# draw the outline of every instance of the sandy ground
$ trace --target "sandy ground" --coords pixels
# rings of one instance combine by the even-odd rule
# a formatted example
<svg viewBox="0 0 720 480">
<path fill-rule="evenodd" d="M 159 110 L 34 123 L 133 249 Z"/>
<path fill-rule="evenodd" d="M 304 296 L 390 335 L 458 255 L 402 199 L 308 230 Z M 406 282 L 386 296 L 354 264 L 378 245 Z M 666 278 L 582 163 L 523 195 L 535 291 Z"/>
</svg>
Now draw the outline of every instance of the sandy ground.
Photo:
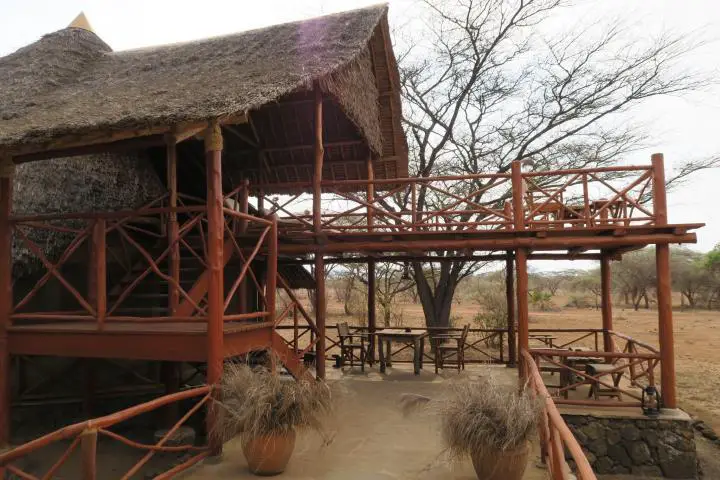
<svg viewBox="0 0 720 480">
<path fill-rule="evenodd" d="M 388 375 L 381 376 L 375 370 L 363 375 L 358 371 L 340 376 L 339 371 L 330 369 L 331 381 L 340 393 L 337 419 L 333 422 L 334 440 L 325 447 L 315 434 L 303 434 L 299 436 L 294 455 L 283 478 L 295 480 L 325 479 L 340 480 L 411 479 L 433 480 L 445 479 L 468 480 L 477 478 L 469 460 L 451 464 L 444 456 L 436 417 L 426 412 L 416 412 L 404 417 L 398 405 L 402 393 L 414 393 L 436 398 L 440 396 L 448 381 L 454 374 L 436 376 L 426 369 L 420 376 L 414 376 L 406 365 L 388 369 Z M 202 465 L 183 478 L 193 480 L 218 479 L 216 480 L 255 478 L 248 470 L 239 442 L 227 443 L 222 462 Z M 524 479 L 529 480 L 543 480 L 547 478 L 546 470 L 537 466 L 539 455 L 535 444 Z M 502 367 L 490 367 L 507 382 L 516 382 L 515 372 Z M 467 369 L 470 375 L 477 374 L 483 366 Z"/>
</svg>

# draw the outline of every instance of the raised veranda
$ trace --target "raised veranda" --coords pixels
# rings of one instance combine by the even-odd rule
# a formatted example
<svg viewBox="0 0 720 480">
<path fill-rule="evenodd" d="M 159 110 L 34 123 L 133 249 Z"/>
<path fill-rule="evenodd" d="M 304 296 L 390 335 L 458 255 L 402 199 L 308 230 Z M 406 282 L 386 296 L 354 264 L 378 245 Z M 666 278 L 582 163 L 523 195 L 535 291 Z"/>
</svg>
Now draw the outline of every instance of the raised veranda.
<svg viewBox="0 0 720 480">
<path fill-rule="evenodd" d="M 336 352 L 335 327 L 326 324 L 325 277 L 308 273 L 306 263 L 323 273 L 326 263 L 368 262 L 370 292 L 374 292 L 375 264 L 384 260 L 439 261 L 434 252 L 451 251 L 459 259 L 495 259 L 507 263 L 508 329 L 471 329 L 464 345 L 465 363 L 488 359 L 518 367 L 519 376 L 548 399 L 542 431 L 543 454 L 555 479 L 567 478 L 560 439 L 576 457 L 581 478 L 594 478 L 579 447 L 557 411 L 556 404 L 637 408 L 639 384 L 659 385 L 665 408 L 676 408 L 668 244 L 694 242 L 697 224 L 669 224 L 662 155 L 656 154 L 648 165 L 553 171 L 525 171 L 517 161 L 503 174 L 408 178 L 407 146 L 402 132 L 398 74 L 389 34 L 386 6 L 379 6 L 207 40 L 116 53 L 85 26 L 73 26 L 48 35 L 0 61 L 0 444 L 11 442 L 11 407 L 38 395 L 52 402 L 51 378 L 29 388 L 22 377 L 23 365 L 48 356 L 84 360 L 81 400 L 90 406 L 99 393 L 92 370 L 113 359 L 162 362 L 162 376 L 149 378 L 136 367 L 125 367 L 145 387 L 162 385 L 168 395 L 94 423 L 81 423 L 0 455 L 0 468 L 17 473 L 16 460 L 54 441 L 74 437 L 68 451 L 81 447 L 90 479 L 94 475 L 96 435 L 104 435 L 149 452 L 163 451 L 164 438 L 156 446 L 139 445 L 110 430 L 117 421 L 193 398 L 198 400 L 186 415 L 171 411 L 171 424 L 180 425 L 211 400 L 225 360 L 270 348 L 290 374 L 326 377 L 326 358 Z M 527 261 L 534 259 L 595 259 L 603 265 L 602 326 L 550 334 L 563 339 L 545 348 L 530 348 L 531 333 L 528 322 Z M 613 330 L 610 298 L 611 262 L 630 250 L 657 245 L 659 347 L 642 344 Z M 167 478 L 223 448 L 213 441 L 193 449 L 193 457 L 158 478 Z M 622 390 L 623 401 L 577 397 L 589 384 Z M 375 296 L 368 296 L 369 359 L 375 358 Z M 618 367 L 597 375 L 577 366 L 598 358 Z M 294 290 L 312 288 L 317 303 L 309 310 Z M 585 338 L 596 338 L 590 350 L 567 350 Z M 621 371 L 630 382 L 613 385 L 607 378 Z M 291 299 L 283 309 L 276 304 L 278 290 Z M 486 339 L 499 337 L 499 349 L 485 349 Z M 566 380 L 548 392 L 543 382 Z M 59 170 L 68 183 L 55 183 Z M 216 421 L 209 407 L 206 422 Z"/>
</svg>

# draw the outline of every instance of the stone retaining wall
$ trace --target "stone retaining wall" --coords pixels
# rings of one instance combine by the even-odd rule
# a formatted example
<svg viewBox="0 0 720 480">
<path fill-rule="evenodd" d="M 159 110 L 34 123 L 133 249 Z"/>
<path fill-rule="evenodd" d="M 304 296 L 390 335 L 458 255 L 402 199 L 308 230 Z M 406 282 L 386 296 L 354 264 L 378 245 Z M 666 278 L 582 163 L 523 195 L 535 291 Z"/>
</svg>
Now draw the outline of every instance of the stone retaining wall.
<svg viewBox="0 0 720 480">
<path fill-rule="evenodd" d="M 690 417 L 653 419 L 646 417 L 616 417 L 585 415 L 563 414 L 565 420 L 585 452 L 596 474 L 631 474 L 638 477 L 662 477 L 676 479 L 698 479 L 698 469 L 693 426 Z"/>
</svg>

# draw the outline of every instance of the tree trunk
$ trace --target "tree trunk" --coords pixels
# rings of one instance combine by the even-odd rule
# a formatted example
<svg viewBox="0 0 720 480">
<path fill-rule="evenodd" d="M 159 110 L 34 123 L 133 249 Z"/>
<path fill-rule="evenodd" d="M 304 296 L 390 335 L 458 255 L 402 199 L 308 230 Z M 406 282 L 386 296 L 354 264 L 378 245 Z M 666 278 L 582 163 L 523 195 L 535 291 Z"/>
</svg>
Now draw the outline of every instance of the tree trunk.
<svg viewBox="0 0 720 480">
<path fill-rule="evenodd" d="M 420 262 L 414 262 L 413 266 L 418 295 L 422 305 L 427 327 L 449 327 L 452 302 L 459 279 L 462 266 L 456 266 L 455 262 L 442 262 L 435 289 L 430 283 L 426 277 Z"/>
</svg>

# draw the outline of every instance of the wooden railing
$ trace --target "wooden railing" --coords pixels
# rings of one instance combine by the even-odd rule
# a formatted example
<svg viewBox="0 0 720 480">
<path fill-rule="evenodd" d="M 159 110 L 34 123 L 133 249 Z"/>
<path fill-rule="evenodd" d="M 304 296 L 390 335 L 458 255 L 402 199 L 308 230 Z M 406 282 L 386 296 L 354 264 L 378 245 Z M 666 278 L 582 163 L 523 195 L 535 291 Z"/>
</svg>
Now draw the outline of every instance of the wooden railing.
<svg viewBox="0 0 720 480">
<path fill-rule="evenodd" d="M 609 331 L 613 351 L 629 354 L 634 354 L 647 353 L 653 357 L 636 364 L 629 365 L 626 374 L 632 386 L 643 387 L 649 385 L 655 386 L 654 371 L 659 368 L 660 360 L 660 351 L 655 347 L 618 332 L 613 331 Z M 619 342 L 621 347 L 617 346 Z"/>
<path fill-rule="evenodd" d="M 68 478 L 66 474 L 59 478 L 62 468 L 79 448 L 80 470 L 78 478 L 93 480 L 97 478 L 108 478 L 108 471 L 99 477 L 97 462 L 98 438 L 103 436 L 145 453 L 138 461 L 123 474 L 118 473 L 116 478 L 130 479 L 140 471 L 157 452 L 194 453 L 191 457 L 172 467 L 153 478 L 162 480 L 169 479 L 186 470 L 209 454 L 208 447 L 192 445 L 166 446 L 168 441 L 180 427 L 184 425 L 190 417 L 211 402 L 211 387 L 204 386 L 161 397 L 110 415 L 70 425 L 32 441 L 11 449 L 0 454 L 0 478 L 5 478 L 5 473 L 29 480 Z M 134 441 L 111 430 L 114 426 L 138 416 L 175 403 L 192 400 L 196 399 L 194 405 L 154 444 L 145 444 Z M 17 465 L 19 461 L 54 443 L 70 440 L 70 444 L 57 459 L 44 473 L 35 471 L 29 472 Z"/>
<path fill-rule="evenodd" d="M 651 225 L 655 223 L 655 215 L 651 202 L 655 174 L 653 166 L 636 166 L 521 172 L 518 162 L 509 173 L 367 180 L 322 181 L 322 210 L 319 214 L 322 231 L 347 234 L 378 233 L 410 233 L 421 234 L 454 231 L 590 228 L 601 226 L 624 226 Z M 283 232 L 313 232 L 312 200 L 305 192 L 313 190 L 310 182 L 249 186 L 250 190 L 265 211 L 279 216 Z M 265 195 L 265 191 L 286 192 L 283 196 Z"/>
<path fill-rule="evenodd" d="M 529 351 L 540 371 L 548 371 L 559 374 L 560 384 L 551 386 L 556 404 L 593 406 L 626 407 L 641 407 L 642 392 L 623 386 L 620 380 L 623 375 L 642 364 L 658 365 L 660 358 L 659 354 L 562 350 L 540 348 Z M 588 385 L 592 387 L 616 394 L 617 400 L 584 399 L 570 398 L 569 393 L 583 385 Z M 601 369 L 596 373 L 590 373 L 586 365 L 597 364 L 609 367 Z M 649 384 L 654 385 L 654 375 L 651 370 L 648 376 Z M 630 401 L 623 400 L 628 396 Z"/>
<path fill-rule="evenodd" d="M 588 345 L 596 351 L 599 351 L 601 345 L 600 338 L 604 331 L 603 329 L 581 328 L 530 328 L 529 332 L 531 340 L 542 343 L 551 348 L 562 348 L 575 347 L 583 345 Z"/>
<path fill-rule="evenodd" d="M 552 398 L 546 389 L 539 371 L 533 358 L 527 351 L 523 350 L 520 354 L 520 361 L 524 366 L 524 370 L 527 374 L 527 382 L 529 387 L 543 400 L 544 406 L 539 427 L 539 434 L 543 459 L 547 465 L 552 480 L 569 480 L 573 478 L 580 480 L 597 480 L 588 460 L 579 444 L 560 414 Z M 566 450 L 574 462 L 576 470 L 574 478 L 566 462 Z"/>
<path fill-rule="evenodd" d="M 653 190 L 653 166 L 634 166 L 632 167 L 619 167 L 530 172 L 522 173 L 524 224 L 531 228 L 566 228 L 578 227 L 647 225 L 655 223 L 655 216 L 652 206 L 647 204 Z"/>
<path fill-rule="evenodd" d="M 287 296 L 288 300 L 287 304 L 280 314 L 276 317 L 274 325 L 275 329 L 279 331 L 283 339 L 291 350 L 301 359 L 307 352 L 314 352 L 319 338 L 319 332 L 315 320 L 312 316 L 304 307 L 302 303 L 297 297 L 287 281 L 280 275 L 278 275 L 278 286 L 283 295 Z M 282 334 L 292 329 L 292 334 L 290 338 Z M 281 324 L 292 320 L 292 325 Z"/>
<path fill-rule="evenodd" d="M 165 195 L 136 210 L 111 212 L 49 215 L 15 216 L 11 218 L 11 225 L 23 268 L 35 268 L 30 276 L 37 279 L 33 285 L 17 291 L 10 320 L 95 322 L 99 331 L 112 321 L 154 323 L 174 321 L 206 321 L 208 276 L 207 206 L 195 204 L 184 204 L 182 195 L 176 208 L 163 206 Z M 276 289 L 269 283 L 262 285 L 251 266 L 261 250 L 268 256 L 274 256 L 267 264 L 268 271 L 275 271 L 277 264 L 277 220 L 273 218 L 259 218 L 226 206 L 223 210 L 224 222 L 224 265 L 231 261 L 239 263 L 239 274 L 233 278 L 224 296 L 224 321 L 232 321 L 254 319 L 270 321 L 273 302 L 268 303 L 267 291 Z M 228 310 L 241 284 L 248 279 L 253 282 L 262 299 L 260 311 L 249 313 L 233 313 Z M 167 284 L 164 291 L 155 292 L 157 297 L 152 310 L 164 310 L 165 313 L 135 314 L 136 308 L 127 304 L 135 294 L 146 295 L 137 288 L 147 279 Z M 235 234 L 246 228 L 249 223 L 258 227 L 251 243 L 239 244 Z M 52 279 L 61 291 L 52 291 L 50 297 L 64 303 L 56 308 L 42 293 Z M 198 270 L 180 269 L 180 254 L 196 262 Z M 177 220 L 173 236 L 166 227 L 169 216 Z M 71 299 L 75 305 L 68 306 L 65 299 Z"/>
</svg>

